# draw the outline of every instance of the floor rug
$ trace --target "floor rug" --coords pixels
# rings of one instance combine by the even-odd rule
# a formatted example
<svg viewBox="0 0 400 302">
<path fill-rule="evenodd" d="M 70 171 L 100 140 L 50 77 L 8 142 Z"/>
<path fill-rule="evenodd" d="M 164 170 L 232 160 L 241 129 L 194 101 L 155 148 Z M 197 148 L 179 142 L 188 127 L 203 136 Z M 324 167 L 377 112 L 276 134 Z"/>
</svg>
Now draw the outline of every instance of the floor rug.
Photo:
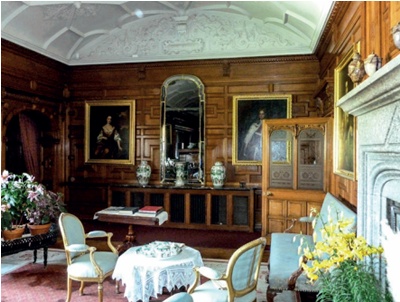
<svg viewBox="0 0 400 302">
<path fill-rule="evenodd" d="M 33 264 L 33 251 L 27 251 L 18 254 L 2 257 L 1 301 L 6 302 L 21 302 L 25 301 L 36 302 L 64 302 L 66 297 L 66 268 L 65 255 L 64 251 L 55 249 L 49 249 L 48 256 L 48 264 L 46 269 L 43 264 L 43 255 L 39 251 L 37 262 Z M 87 302 L 94 302 L 98 301 L 97 290 L 97 285 L 93 283 L 87 283 L 84 296 L 79 296 L 78 292 L 79 286 L 79 282 L 73 282 L 72 301 Z M 110 278 L 104 282 L 104 302 L 128 302 L 124 295 L 124 287 L 120 286 L 121 294 L 115 294 L 115 281 Z M 267 266 L 263 263 L 261 267 L 257 291 L 257 302 L 266 302 L 266 287 L 265 276 L 267 272 Z M 227 264 L 227 260 L 213 259 L 203 259 L 205 265 L 220 271 L 224 271 Z M 168 297 L 168 293 L 150 301 L 162 301 Z"/>
<path fill-rule="evenodd" d="M 20 268 L 30 263 L 33 263 L 34 258 L 33 251 L 24 251 L 19 253 L 2 257 L 1 260 L 1 275 L 7 274 Z M 49 264 L 62 265 L 66 265 L 65 251 L 58 249 L 48 249 L 47 263 Z M 37 258 L 36 263 L 43 265 L 43 250 L 41 249 L 37 251 Z"/>
</svg>

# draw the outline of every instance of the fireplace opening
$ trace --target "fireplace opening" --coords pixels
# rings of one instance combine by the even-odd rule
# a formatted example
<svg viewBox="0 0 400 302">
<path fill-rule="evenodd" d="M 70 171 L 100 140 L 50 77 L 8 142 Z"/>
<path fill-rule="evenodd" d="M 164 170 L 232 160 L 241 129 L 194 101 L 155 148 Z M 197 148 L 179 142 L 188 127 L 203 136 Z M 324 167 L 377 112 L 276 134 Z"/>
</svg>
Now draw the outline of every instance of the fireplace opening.
<svg viewBox="0 0 400 302">
<path fill-rule="evenodd" d="M 389 198 L 387 200 L 387 217 L 388 223 L 392 230 L 396 232 L 400 232 L 400 202 L 395 201 Z"/>
</svg>

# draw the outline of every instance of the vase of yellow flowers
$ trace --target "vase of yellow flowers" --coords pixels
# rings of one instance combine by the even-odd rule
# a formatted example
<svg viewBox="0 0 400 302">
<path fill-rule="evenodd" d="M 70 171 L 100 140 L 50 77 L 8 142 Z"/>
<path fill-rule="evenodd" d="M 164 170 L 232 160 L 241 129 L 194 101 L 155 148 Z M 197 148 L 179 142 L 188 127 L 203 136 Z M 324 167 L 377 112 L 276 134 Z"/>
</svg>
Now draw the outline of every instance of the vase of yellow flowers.
<svg viewBox="0 0 400 302">
<path fill-rule="evenodd" d="M 301 265 L 306 275 L 312 283 L 317 282 L 319 290 L 317 297 L 317 302 L 359 302 L 392 301 L 389 292 L 384 290 L 376 275 L 374 263 L 379 260 L 383 251 L 382 246 L 376 247 L 368 244 L 365 238 L 361 236 L 357 236 L 355 232 L 344 231 L 353 223 L 352 219 L 339 218 L 335 224 L 329 216 L 327 222 L 323 221 L 324 228 L 321 232 L 322 240 L 318 241 L 313 247 L 303 246 L 301 252 L 304 256 L 301 257 Z M 316 219 L 322 219 L 317 212 Z M 340 217 L 344 217 L 339 213 L 335 213 Z"/>
</svg>

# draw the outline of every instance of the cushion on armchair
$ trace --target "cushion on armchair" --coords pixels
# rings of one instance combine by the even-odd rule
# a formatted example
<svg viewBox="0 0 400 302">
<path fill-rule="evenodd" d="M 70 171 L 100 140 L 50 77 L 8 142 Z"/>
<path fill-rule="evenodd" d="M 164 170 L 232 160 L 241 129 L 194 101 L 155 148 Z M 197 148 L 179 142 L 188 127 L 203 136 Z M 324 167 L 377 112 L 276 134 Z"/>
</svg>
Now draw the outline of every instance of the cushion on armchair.
<svg viewBox="0 0 400 302">
<path fill-rule="evenodd" d="M 301 256 L 298 253 L 300 238 L 303 238 L 304 243 L 312 248 L 313 248 L 314 244 L 311 236 L 307 235 L 302 235 L 290 233 L 273 233 L 271 239 L 271 247 L 270 254 L 272 255 L 270 258 L 269 287 L 273 289 L 282 290 L 288 289 L 288 279 L 299 267 L 299 260 Z M 297 280 L 296 284 L 296 288 L 298 287 L 305 291 L 316 291 L 315 285 L 309 283 L 305 275 L 301 275 Z"/>
<path fill-rule="evenodd" d="M 84 255 L 77 257 L 73 259 L 72 264 L 69 265 L 67 269 L 68 273 L 72 276 L 78 276 L 88 278 L 96 278 L 98 274 L 95 269 L 90 260 L 90 254 L 84 254 Z M 101 269 L 103 274 L 106 274 L 114 270 L 115 264 L 118 258 L 118 254 L 116 254 L 109 252 L 96 252 L 94 255 L 95 260 Z"/>
<path fill-rule="evenodd" d="M 170 297 L 163 301 L 166 302 L 193 302 L 193 300 L 191 296 L 187 293 L 186 292 L 183 292 L 175 294 L 174 295 Z"/>
</svg>

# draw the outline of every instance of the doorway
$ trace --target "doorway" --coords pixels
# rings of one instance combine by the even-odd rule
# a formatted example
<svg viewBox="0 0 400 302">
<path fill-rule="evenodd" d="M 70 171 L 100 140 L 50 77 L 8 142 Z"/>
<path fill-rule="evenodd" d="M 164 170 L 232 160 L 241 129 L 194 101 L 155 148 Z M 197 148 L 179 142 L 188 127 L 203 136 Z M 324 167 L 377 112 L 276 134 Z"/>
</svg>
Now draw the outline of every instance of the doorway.
<svg viewBox="0 0 400 302">
<path fill-rule="evenodd" d="M 5 154 L 6 160 L 4 169 L 15 174 L 21 174 L 24 172 L 34 175 L 37 181 L 41 181 L 43 178 L 43 170 L 42 166 L 43 160 L 43 139 L 45 135 L 51 128 L 51 124 L 49 118 L 40 112 L 31 110 L 25 110 L 14 116 L 7 125 L 5 139 Z M 24 139 L 28 134 L 29 140 L 35 144 L 31 143 L 29 147 L 31 150 L 30 155 L 25 154 L 28 148 L 27 143 Z M 27 160 L 34 161 L 34 166 L 37 168 L 32 168 L 32 164 L 27 163 Z M 26 128 L 25 134 L 21 132 L 21 127 Z M 32 153 L 32 147 L 34 151 Z M 27 168 L 30 165 L 31 168 Z"/>
</svg>

